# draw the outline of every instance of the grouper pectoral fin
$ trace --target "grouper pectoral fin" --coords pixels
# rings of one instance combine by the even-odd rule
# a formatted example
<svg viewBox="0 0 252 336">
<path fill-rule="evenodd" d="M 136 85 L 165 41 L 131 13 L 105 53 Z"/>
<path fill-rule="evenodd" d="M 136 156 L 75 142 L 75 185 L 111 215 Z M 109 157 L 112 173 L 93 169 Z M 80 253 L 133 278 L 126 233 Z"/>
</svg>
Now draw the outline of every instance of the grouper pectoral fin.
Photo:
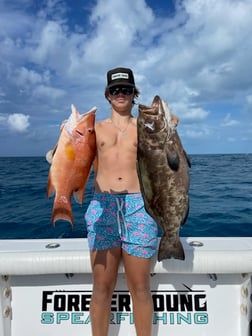
<svg viewBox="0 0 252 336">
<path fill-rule="evenodd" d="M 183 150 L 183 153 L 185 157 L 189 168 L 191 168 L 191 162 L 189 157 L 185 150 Z"/>
<path fill-rule="evenodd" d="M 167 162 L 169 166 L 173 171 L 177 171 L 179 168 L 180 160 L 179 156 L 177 152 L 173 150 L 174 151 L 167 151 Z"/>
</svg>

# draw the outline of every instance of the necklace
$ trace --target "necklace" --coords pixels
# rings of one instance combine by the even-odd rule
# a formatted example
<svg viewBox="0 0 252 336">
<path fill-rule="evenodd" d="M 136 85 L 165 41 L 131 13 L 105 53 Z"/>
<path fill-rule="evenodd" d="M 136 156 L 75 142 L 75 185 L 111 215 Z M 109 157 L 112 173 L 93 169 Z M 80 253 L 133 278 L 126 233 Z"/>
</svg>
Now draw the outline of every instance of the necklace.
<svg viewBox="0 0 252 336">
<path fill-rule="evenodd" d="M 122 129 L 114 123 L 113 119 L 111 118 L 110 117 L 110 122 L 112 123 L 115 128 L 119 130 L 119 133 L 122 137 L 123 136 L 127 135 L 127 130 L 130 123 L 131 116 L 130 119 L 128 121 L 127 126 L 123 129 Z"/>
</svg>

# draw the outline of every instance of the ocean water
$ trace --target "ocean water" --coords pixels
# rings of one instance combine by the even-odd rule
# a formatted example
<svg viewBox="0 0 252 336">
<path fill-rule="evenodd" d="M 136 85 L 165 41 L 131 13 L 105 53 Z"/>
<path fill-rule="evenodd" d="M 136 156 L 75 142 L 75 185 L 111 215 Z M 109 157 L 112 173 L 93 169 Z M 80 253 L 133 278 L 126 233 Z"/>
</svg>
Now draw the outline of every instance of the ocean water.
<svg viewBox="0 0 252 336">
<path fill-rule="evenodd" d="M 228 154 L 224 155 L 190 155 L 192 166 L 190 173 L 191 178 L 190 191 L 190 212 L 186 223 L 181 230 L 180 236 L 209 237 L 245 237 L 252 236 L 252 154 Z M 72 201 L 75 224 L 73 230 L 68 222 L 58 221 L 55 228 L 51 225 L 51 214 L 53 202 L 53 198 L 47 199 L 46 190 L 49 165 L 43 157 L 0 157 L 0 239 L 27 239 L 50 238 L 73 238 L 86 237 L 86 224 L 84 220 L 84 213 L 92 196 L 93 186 L 93 175 L 91 174 L 86 190 L 84 204 L 81 206 Z"/>
</svg>

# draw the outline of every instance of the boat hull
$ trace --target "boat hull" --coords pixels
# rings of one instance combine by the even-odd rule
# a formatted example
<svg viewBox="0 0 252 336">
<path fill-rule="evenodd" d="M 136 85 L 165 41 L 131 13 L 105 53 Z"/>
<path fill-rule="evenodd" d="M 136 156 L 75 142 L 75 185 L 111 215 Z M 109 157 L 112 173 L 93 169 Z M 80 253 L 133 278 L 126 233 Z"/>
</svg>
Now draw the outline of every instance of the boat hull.
<svg viewBox="0 0 252 336">
<path fill-rule="evenodd" d="M 153 335 L 193 336 L 222 336 L 225 332 L 230 336 L 251 336 L 251 311 L 252 238 L 193 238 L 181 238 L 186 254 L 185 261 L 173 260 L 166 260 L 159 263 L 154 258 L 151 273 L 151 289 L 154 307 L 153 322 Z M 2 294 L 0 304 L 1 315 L 0 320 L 0 335 L 7 336 L 17 336 L 26 335 L 47 336 L 66 335 L 91 335 L 89 308 L 92 291 L 92 276 L 86 239 L 60 239 L 56 240 L 0 240 L 0 289 Z M 110 336 L 130 336 L 135 335 L 134 323 L 131 298 L 127 289 L 123 266 L 120 265 L 118 279 L 111 304 Z"/>
</svg>

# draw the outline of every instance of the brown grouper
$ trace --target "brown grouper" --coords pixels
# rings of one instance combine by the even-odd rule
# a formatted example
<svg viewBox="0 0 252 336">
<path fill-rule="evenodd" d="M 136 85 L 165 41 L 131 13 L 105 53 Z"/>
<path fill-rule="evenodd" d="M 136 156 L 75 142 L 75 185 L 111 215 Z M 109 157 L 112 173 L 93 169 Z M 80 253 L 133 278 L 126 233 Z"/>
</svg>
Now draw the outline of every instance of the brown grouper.
<svg viewBox="0 0 252 336">
<path fill-rule="evenodd" d="M 156 95 L 151 106 L 139 105 L 139 114 L 137 120 L 138 143 L 137 154 L 137 166 L 139 179 L 146 210 L 154 219 L 161 228 L 163 235 L 160 241 L 158 253 L 158 260 L 172 258 L 184 260 L 185 258 L 184 250 L 179 235 L 180 228 L 186 221 L 189 210 L 189 172 L 190 162 L 188 156 L 184 150 L 167 104 L 163 99 Z"/>
</svg>

